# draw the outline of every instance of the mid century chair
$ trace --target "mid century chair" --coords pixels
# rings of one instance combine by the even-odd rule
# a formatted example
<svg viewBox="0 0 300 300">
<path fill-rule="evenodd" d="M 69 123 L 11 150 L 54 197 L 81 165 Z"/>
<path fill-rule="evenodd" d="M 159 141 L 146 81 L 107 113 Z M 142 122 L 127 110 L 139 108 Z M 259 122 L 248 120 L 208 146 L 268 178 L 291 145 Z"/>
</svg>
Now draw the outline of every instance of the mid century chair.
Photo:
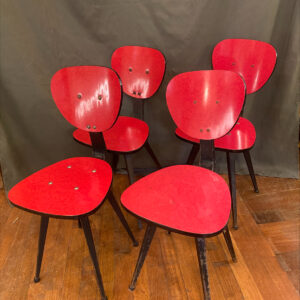
<svg viewBox="0 0 300 300">
<path fill-rule="evenodd" d="M 220 42 L 215 46 L 212 57 L 213 69 L 218 70 L 227 70 L 237 72 L 244 78 L 246 85 L 246 94 L 251 94 L 262 88 L 270 77 L 275 67 L 277 55 L 274 47 L 267 43 L 255 40 L 239 39 L 227 39 Z M 228 171 L 232 201 L 233 226 L 236 230 L 238 228 L 237 219 L 236 192 L 235 169 L 235 153 L 243 153 L 249 172 L 255 192 L 259 192 L 257 184 L 250 154 L 250 150 L 254 145 L 256 138 L 255 128 L 251 122 L 241 116 L 235 126 L 227 135 L 215 140 L 215 148 L 226 152 Z M 193 144 L 187 163 L 192 165 L 199 150 L 199 140 L 191 138 L 185 134 L 177 127 L 176 134 L 182 138 L 193 143 Z"/>
<path fill-rule="evenodd" d="M 139 180 L 126 189 L 121 197 L 121 203 L 127 210 L 147 222 L 147 226 L 143 242 L 130 286 L 131 290 L 135 289 L 137 279 L 142 267 L 157 226 L 161 227 L 167 230 L 194 237 L 195 239 L 205 299 L 210 299 L 210 295 L 206 259 L 205 238 L 218 234 L 223 233 L 233 261 L 236 259 L 227 225 L 231 207 L 231 196 L 228 186 L 223 178 L 215 172 L 199 166 L 183 165 L 178 165 L 161 169 Z M 212 158 L 204 163 L 213 169 L 213 160 L 214 152 L 213 141 L 229 132 L 237 120 L 243 106 L 245 94 L 245 86 L 241 77 L 236 73 L 228 71 L 196 71 L 176 75 L 168 85 L 166 95 L 169 111 L 176 125 L 187 135 L 201 140 L 201 163 L 209 158 Z"/>
<path fill-rule="evenodd" d="M 8 197 L 12 204 L 27 211 L 41 215 L 41 220 L 36 271 L 34 281 L 38 282 L 40 278 L 40 272 L 49 219 L 50 218 L 78 219 L 82 226 L 94 266 L 102 300 L 107 299 L 105 293 L 102 281 L 88 216 L 92 214 L 97 210 L 107 197 L 109 201 L 133 242 L 134 246 L 138 245 L 110 189 L 112 178 L 112 170 L 109 164 L 101 159 L 84 157 L 77 157 L 63 160 L 34 173 L 17 184 L 10 190 Z M 118 115 L 121 98 L 121 89 L 118 77 L 114 71 L 108 68 L 91 66 L 82 66 L 78 67 L 70 67 L 59 70 L 53 77 L 51 83 L 51 89 L 54 100 L 61 113 L 71 124 L 88 132 L 92 138 L 96 137 L 99 141 L 103 140 L 102 131 L 106 130 L 112 126 Z M 99 115 L 104 116 L 99 119 Z"/>
</svg>

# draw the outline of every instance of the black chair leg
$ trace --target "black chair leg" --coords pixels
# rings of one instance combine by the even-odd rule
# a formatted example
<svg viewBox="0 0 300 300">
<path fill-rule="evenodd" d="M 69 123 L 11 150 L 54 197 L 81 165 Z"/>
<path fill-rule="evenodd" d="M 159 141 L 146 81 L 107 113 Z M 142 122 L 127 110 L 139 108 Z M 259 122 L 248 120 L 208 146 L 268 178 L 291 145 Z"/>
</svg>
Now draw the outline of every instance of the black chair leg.
<svg viewBox="0 0 300 300">
<path fill-rule="evenodd" d="M 108 195 L 108 199 L 112 207 L 119 218 L 121 222 L 126 230 L 129 236 L 133 242 L 133 244 L 136 248 L 138 245 L 138 243 L 135 238 L 124 216 L 117 202 L 114 197 L 113 193 L 110 191 L 109 190 L 107 197 Z"/>
<path fill-rule="evenodd" d="M 47 216 L 41 216 L 40 229 L 38 247 L 38 252 L 36 269 L 36 273 L 34 278 L 34 282 L 36 283 L 40 281 L 40 272 L 43 255 L 45 242 L 46 238 L 47 230 L 49 221 L 49 217 Z"/>
<path fill-rule="evenodd" d="M 100 271 L 97 257 L 95 247 L 91 230 L 89 221 L 87 216 L 81 216 L 80 219 L 81 224 L 83 228 L 86 240 L 89 250 L 94 266 L 97 278 L 97 281 L 99 288 L 102 300 L 107 300 L 104 289 L 101 275 Z"/>
<path fill-rule="evenodd" d="M 233 262 L 236 262 L 237 261 L 235 253 L 232 242 L 228 227 L 227 225 L 224 229 L 223 233 L 227 246 L 232 258 Z"/>
<path fill-rule="evenodd" d="M 236 189 L 235 170 L 235 159 L 234 154 L 228 151 L 226 152 L 227 158 L 227 163 L 228 171 L 229 183 L 232 201 L 232 207 L 233 223 L 233 227 L 234 229 L 238 229 L 237 220 L 237 212 L 236 193 Z"/>
<path fill-rule="evenodd" d="M 115 172 L 116 171 L 119 158 L 119 155 L 117 153 L 113 153 L 112 162 L 112 170 Z"/>
<path fill-rule="evenodd" d="M 200 149 L 200 144 L 196 144 L 194 143 L 191 150 L 187 161 L 186 164 L 191 165 L 193 164 L 198 153 Z"/>
<path fill-rule="evenodd" d="M 124 154 L 125 161 L 128 174 L 130 185 L 134 183 L 135 182 L 135 178 L 133 166 L 132 161 L 132 156 L 129 154 Z M 139 218 L 138 220 L 138 228 L 141 229 L 142 229 L 142 222 Z"/>
<path fill-rule="evenodd" d="M 207 264 L 206 257 L 206 249 L 205 240 L 204 238 L 196 237 L 195 240 L 198 258 L 202 282 L 203 291 L 205 300 L 210 300 L 210 292 L 208 276 Z"/>
<path fill-rule="evenodd" d="M 139 275 L 144 262 L 150 246 L 152 240 L 156 230 L 156 226 L 153 224 L 148 224 L 146 229 L 142 245 L 140 251 L 139 255 L 135 269 L 130 286 L 129 287 L 130 290 L 134 290 L 136 286 L 136 282 Z"/>
<path fill-rule="evenodd" d="M 153 160 L 156 165 L 158 169 L 161 169 L 162 167 L 156 156 L 153 151 L 148 141 L 146 141 L 145 145 L 144 143 L 145 148 Z"/>
<path fill-rule="evenodd" d="M 80 221 L 80 219 L 78 219 L 78 228 L 82 228 Z"/>
<path fill-rule="evenodd" d="M 247 148 L 247 150 L 244 150 L 243 153 L 245 160 L 246 161 L 249 172 L 252 182 L 254 189 L 255 192 L 258 193 L 260 193 L 259 192 L 254 171 L 251 158 L 250 152 Z"/>
</svg>

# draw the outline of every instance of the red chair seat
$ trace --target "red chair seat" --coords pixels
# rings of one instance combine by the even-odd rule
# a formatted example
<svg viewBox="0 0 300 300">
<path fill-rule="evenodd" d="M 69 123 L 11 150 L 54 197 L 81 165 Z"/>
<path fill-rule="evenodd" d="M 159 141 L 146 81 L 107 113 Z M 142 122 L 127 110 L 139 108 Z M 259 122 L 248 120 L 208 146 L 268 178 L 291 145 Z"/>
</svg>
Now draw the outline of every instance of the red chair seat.
<svg viewBox="0 0 300 300">
<path fill-rule="evenodd" d="M 243 150 L 251 148 L 254 145 L 256 137 L 256 132 L 254 127 L 252 123 L 248 120 L 242 117 L 240 117 L 237 123 L 229 133 L 222 137 L 214 141 L 215 147 L 228 150 Z M 187 135 L 177 128 L 175 132 L 178 136 L 186 140 L 190 141 L 194 143 L 199 143 L 199 139 L 192 138 Z"/>
<path fill-rule="evenodd" d="M 103 136 L 105 141 L 106 147 L 109 151 L 126 152 L 135 151 L 143 146 L 147 139 L 149 134 L 149 127 L 145 122 L 135 118 L 123 116 L 120 116 L 117 120 L 113 127 L 103 132 Z M 73 136 L 76 140 L 80 142 L 91 146 L 91 142 L 89 132 L 84 130 L 78 129 L 73 132 Z"/>
<path fill-rule="evenodd" d="M 77 216 L 89 213 L 98 207 L 104 199 L 110 187 L 112 179 L 112 171 L 110 165 L 104 161 L 94 158 L 78 157 L 64 160 L 49 166 L 31 175 L 20 182 L 10 190 L 8 197 L 13 204 L 19 207 L 35 212 L 58 216 Z"/>
<path fill-rule="evenodd" d="M 229 189 L 224 179 L 217 174 L 211 171 L 197 166 L 183 165 L 178 165 L 162 169 L 151 174 L 141 179 L 125 190 L 121 197 L 121 201 L 124 207 L 136 215 L 140 217 L 160 225 L 184 232 L 195 234 L 208 234 L 217 232 L 222 229 L 227 223 L 229 217 L 231 206 L 231 198 Z"/>
</svg>

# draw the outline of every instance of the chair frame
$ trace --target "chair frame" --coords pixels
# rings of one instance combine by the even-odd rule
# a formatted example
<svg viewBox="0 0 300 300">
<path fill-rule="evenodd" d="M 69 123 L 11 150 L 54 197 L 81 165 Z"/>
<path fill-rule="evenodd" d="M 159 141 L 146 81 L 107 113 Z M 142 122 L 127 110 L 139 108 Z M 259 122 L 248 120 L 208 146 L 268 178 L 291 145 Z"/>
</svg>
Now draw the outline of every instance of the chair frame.
<svg viewBox="0 0 300 300">
<path fill-rule="evenodd" d="M 136 265 L 129 288 L 132 292 L 135 289 L 137 280 L 143 265 L 149 249 L 157 227 L 159 227 L 168 231 L 168 233 L 173 232 L 193 237 L 195 238 L 195 242 L 199 266 L 202 283 L 203 292 L 205 300 L 210 300 L 210 289 L 209 285 L 207 265 L 206 254 L 206 244 L 205 239 L 223 233 L 224 238 L 233 262 L 237 261 L 231 238 L 228 227 L 228 222 L 220 231 L 210 234 L 195 234 L 174 229 L 148 220 L 138 216 L 123 206 L 128 212 L 145 221 L 147 225 L 145 233 L 141 247 Z M 213 140 L 201 140 L 202 144 L 200 155 L 199 167 L 202 166 L 212 170 L 214 169 L 215 161 L 215 151 L 213 143 Z"/>
</svg>

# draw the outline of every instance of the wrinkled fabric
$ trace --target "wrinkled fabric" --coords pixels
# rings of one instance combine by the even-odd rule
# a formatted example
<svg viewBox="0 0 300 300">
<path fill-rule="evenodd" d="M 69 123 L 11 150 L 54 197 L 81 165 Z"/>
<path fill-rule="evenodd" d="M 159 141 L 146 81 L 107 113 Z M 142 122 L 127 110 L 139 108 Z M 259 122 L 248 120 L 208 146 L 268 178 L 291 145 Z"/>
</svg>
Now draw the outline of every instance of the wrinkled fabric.
<svg viewBox="0 0 300 300">
<path fill-rule="evenodd" d="M 166 72 L 161 88 L 145 105 L 145 121 L 149 124 L 150 134 L 149 141 L 162 164 L 166 166 L 186 162 L 191 145 L 180 140 L 174 135 L 175 126 L 168 112 L 165 97 L 166 86 L 172 77 L 181 72 L 206 69 L 211 69 L 211 56 L 213 48 L 220 40 L 227 38 L 245 38 L 261 40 L 272 44 L 278 52 L 278 61 L 273 75 L 261 90 L 247 97 L 247 103 L 244 116 L 254 124 L 257 134 L 256 144 L 251 151 L 255 172 L 260 175 L 298 178 L 298 117 L 296 93 L 299 82 L 298 53 L 300 30 L 298 14 L 299 10 L 299 0 L 255 0 L 249 1 L 223 0 L 166 0 L 162 1 L 152 0 L 65 0 L 39 1 L 7 0 L 0 3 L 0 39 L 1 44 L 0 61 L 1 90 L 0 107 L 0 159 L 6 191 L 24 177 L 50 164 L 69 157 L 78 156 L 91 156 L 92 150 L 75 142 L 72 137 L 73 127 L 61 116 L 52 99 L 50 91 L 50 81 L 52 76 L 58 69 L 73 65 L 95 65 L 110 66 L 110 58 L 113 51 L 122 45 L 137 45 L 153 47 L 162 51 L 167 61 Z M 144 149 L 133 155 L 135 168 L 153 168 L 154 164 Z M 132 115 L 133 110 L 132 102 L 124 95 L 121 115 Z M 217 156 L 218 172 L 226 172 L 225 154 L 221 152 Z M 236 172 L 247 173 L 246 165 L 240 153 Z M 121 159 L 120 166 L 125 165 Z"/>
</svg>

